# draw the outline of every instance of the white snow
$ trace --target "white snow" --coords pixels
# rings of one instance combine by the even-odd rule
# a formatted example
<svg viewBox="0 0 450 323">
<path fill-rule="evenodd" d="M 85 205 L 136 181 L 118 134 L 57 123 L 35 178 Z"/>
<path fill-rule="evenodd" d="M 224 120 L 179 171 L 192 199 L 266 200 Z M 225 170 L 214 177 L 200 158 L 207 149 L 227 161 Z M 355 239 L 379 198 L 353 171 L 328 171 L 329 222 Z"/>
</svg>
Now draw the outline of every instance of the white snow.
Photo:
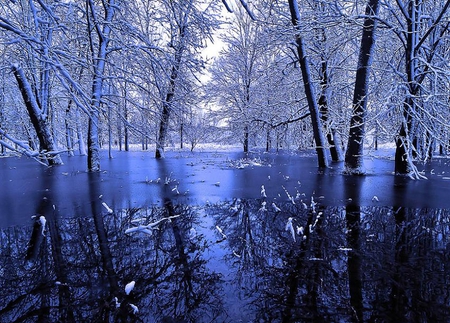
<svg viewBox="0 0 450 323">
<path fill-rule="evenodd" d="M 180 194 L 178 188 L 177 184 L 172 190 L 174 192 L 178 195 Z"/>
<path fill-rule="evenodd" d="M 261 196 L 265 198 L 267 197 L 264 185 L 262 185 L 261 188 Z"/>
<path fill-rule="evenodd" d="M 139 311 L 138 307 L 133 304 L 129 303 L 131 304 L 129 304 L 133 311 L 133 314 L 137 314 Z"/>
<path fill-rule="evenodd" d="M 108 214 L 112 214 L 113 212 L 113 210 L 105 203 L 107 202 L 102 202 L 102 204 L 106 210 L 107 210 Z"/>
<path fill-rule="evenodd" d="M 228 238 L 227 237 L 223 232 L 223 231 L 220 227 L 216 225 L 216 228 L 220 234 L 221 234 L 224 239 Z"/>
<path fill-rule="evenodd" d="M 135 232 L 141 232 L 150 235 L 152 235 L 152 230 L 156 229 L 157 226 L 164 221 L 168 220 L 169 221 L 174 218 L 176 218 L 180 216 L 181 215 L 173 215 L 175 216 L 166 217 L 149 224 L 145 225 L 140 225 L 136 227 L 132 227 L 125 230 L 126 235 L 127 234 Z"/>
<path fill-rule="evenodd" d="M 135 286 L 135 281 L 133 281 L 129 282 L 127 285 L 126 283 L 125 290 L 126 295 L 129 295 L 134 288 Z"/>
<path fill-rule="evenodd" d="M 313 213 L 317 212 L 316 211 L 315 207 L 317 204 L 314 200 L 313 196 L 311 196 L 311 206 L 310 204 Z"/>
<path fill-rule="evenodd" d="M 41 228 L 41 233 L 44 237 L 45 234 L 43 233 L 45 232 L 46 218 L 44 216 L 40 216 L 39 221 L 40 224 L 42 229 Z"/>
<path fill-rule="evenodd" d="M 275 212 L 281 212 L 281 210 L 273 201 L 272 206 Z"/>
<path fill-rule="evenodd" d="M 196 232 L 195 228 L 190 228 L 189 233 L 189 239 L 191 239 L 191 240 L 195 238 L 197 235 L 197 230 Z"/>
<path fill-rule="evenodd" d="M 267 211 L 266 206 L 267 202 L 265 201 L 264 200 L 261 204 L 261 208 L 259 210 L 260 212 L 264 212 Z"/>
<path fill-rule="evenodd" d="M 289 217 L 285 227 L 285 230 L 290 232 L 291 235 L 295 243 L 296 240 L 295 233 L 295 231 L 293 225 L 293 218 L 291 217 Z"/>
</svg>

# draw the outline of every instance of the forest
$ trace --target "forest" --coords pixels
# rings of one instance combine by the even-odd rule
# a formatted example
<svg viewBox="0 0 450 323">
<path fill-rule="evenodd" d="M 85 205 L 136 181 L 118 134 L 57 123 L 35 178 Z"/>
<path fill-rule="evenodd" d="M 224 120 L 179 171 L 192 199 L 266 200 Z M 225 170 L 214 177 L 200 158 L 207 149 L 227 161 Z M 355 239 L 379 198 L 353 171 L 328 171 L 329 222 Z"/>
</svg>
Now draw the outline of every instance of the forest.
<svg viewBox="0 0 450 323">
<path fill-rule="evenodd" d="M 131 149 L 154 150 L 156 158 L 162 158 L 167 147 L 196 149 L 201 144 L 239 144 L 244 152 L 256 147 L 264 149 L 316 149 L 319 167 L 327 167 L 330 161 L 345 161 L 345 171 L 350 174 L 364 174 L 363 150 L 388 146 L 395 149 L 395 173 L 421 178 L 413 162 L 430 160 L 434 154 L 446 154 L 449 146 L 448 120 L 449 116 L 449 1 L 395 0 L 298 1 L 256 0 L 252 1 L 210 0 L 173 1 L 169 0 L 104 1 L 88 0 L 65 1 L 13 0 L 4 3 L 0 9 L 1 86 L 0 91 L 0 141 L 2 154 L 17 152 L 49 165 L 62 164 L 64 159 L 75 154 L 87 155 L 87 170 L 101 170 L 99 150 L 114 149 L 127 151 Z"/>
<path fill-rule="evenodd" d="M 450 0 L 2 0 L 0 11 L 0 322 L 156 322 L 169 323 L 448 322 L 450 315 L 450 195 L 449 174 Z"/>
</svg>

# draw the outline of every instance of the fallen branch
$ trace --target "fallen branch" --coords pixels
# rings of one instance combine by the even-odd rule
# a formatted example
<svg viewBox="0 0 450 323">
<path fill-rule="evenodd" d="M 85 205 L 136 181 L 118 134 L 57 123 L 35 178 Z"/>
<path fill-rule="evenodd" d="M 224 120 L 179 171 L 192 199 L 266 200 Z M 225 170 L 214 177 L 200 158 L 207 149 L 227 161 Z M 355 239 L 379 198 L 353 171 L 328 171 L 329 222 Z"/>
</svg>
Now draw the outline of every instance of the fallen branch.
<svg viewBox="0 0 450 323">
<path fill-rule="evenodd" d="M 33 159 L 44 166 L 48 166 L 48 163 L 43 162 L 42 160 L 47 160 L 64 152 L 67 152 L 67 150 L 55 151 L 43 151 L 39 152 L 37 151 L 31 150 L 29 146 L 22 141 L 16 139 L 7 134 L 4 130 L 0 129 L 0 135 L 9 140 L 19 147 L 20 149 L 14 147 L 4 140 L 0 140 L 0 145 L 4 146 L 5 148 L 18 153 L 26 156 Z"/>
</svg>

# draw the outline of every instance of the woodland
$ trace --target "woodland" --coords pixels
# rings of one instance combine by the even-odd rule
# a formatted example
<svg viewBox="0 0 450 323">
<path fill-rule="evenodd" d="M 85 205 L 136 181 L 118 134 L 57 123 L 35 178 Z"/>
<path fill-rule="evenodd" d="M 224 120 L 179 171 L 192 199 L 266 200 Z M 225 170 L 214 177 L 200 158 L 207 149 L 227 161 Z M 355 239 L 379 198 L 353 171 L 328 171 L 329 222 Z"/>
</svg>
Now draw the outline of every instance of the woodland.
<svg viewBox="0 0 450 323">
<path fill-rule="evenodd" d="M 0 134 L 1 154 L 17 153 L 26 155 L 45 165 L 57 165 L 73 154 L 87 155 L 87 170 L 101 171 L 100 149 L 154 149 L 156 158 L 164 158 L 164 151 L 170 146 L 193 149 L 204 143 L 223 145 L 239 143 L 245 153 L 255 147 L 269 149 L 315 149 L 319 167 L 327 167 L 331 161 L 345 161 L 345 173 L 364 174 L 364 149 L 387 145 L 395 149 L 395 172 L 417 178 L 422 177 L 414 164 L 415 160 L 428 161 L 437 153 L 447 154 L 449 146 L 449 12 L 450 0 L 334 0 L 330 1 L 314 0 L 238 0 L 140 0 L 132 1 L 110 0 L 6 0 L 0 8 Z"/>
<path fill-rule="evenodd" d="M 450 104 L 450 0 L 0 0 L 0 256 L 0 322 L 370 322 L 447 322 L 450 315 L 450 204 L 449 197 Z"/>
</svg>

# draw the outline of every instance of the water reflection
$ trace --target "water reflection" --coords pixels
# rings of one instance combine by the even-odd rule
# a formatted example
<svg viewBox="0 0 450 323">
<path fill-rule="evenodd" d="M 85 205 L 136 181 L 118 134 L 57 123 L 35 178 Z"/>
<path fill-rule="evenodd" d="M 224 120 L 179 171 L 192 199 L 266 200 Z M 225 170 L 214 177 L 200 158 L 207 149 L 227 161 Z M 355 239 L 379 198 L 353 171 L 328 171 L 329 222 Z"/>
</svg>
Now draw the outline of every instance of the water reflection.
<svg viewBox="0 0 450 323">
<path fill-rule="evenodd" d="M 361 190 L 365 178 L 360 176 L 347 176 L 346 180 L 351 184 L 346 186 L 346 193 L 348 197 L 347 204 L 345 208 L 346 230 L 347 248 L 347 265 L 350 303 L 352 311 L 351 313 L 351 322 L 364 322 L 364 317 L 363 294 L 361 240 Z"/>
<path fill-rule="evenodd" d="M 285 203 L 264 197 L 257 199 L 241 199 L 199 207 L 177 204 L 172 201 L 174 183 L 159 183 L 162 207 L 119 209 L 109 213 L 99 198 L 91 204 L 92 214 L 86 217 L 62 218 L 53 206 L 51 194 L 44 193 L 36 206 L 36 217 L 25 227 L 11 227 L 0 230 L 0 322 L 81 322 L 250 322 L 447 322 L 450 312 L 448 281 L 450 274 L 450 211 L 446 209 L 416 209 L 396 207 L 358 206 L 358 193 L 363 181 L 357 180 L 352 191 L 343 193 L 353 199 L 344 207 L 324 207 L 316 196 L 302 196 Z M 92 174 L 89 183 L 90 195 L 100 197 L 98 174 Z M 134 290 L 124 289 L 130 282 L 134 282 Z M 162 162 L 160 172 L 170 171 Z"/>
</svg>

